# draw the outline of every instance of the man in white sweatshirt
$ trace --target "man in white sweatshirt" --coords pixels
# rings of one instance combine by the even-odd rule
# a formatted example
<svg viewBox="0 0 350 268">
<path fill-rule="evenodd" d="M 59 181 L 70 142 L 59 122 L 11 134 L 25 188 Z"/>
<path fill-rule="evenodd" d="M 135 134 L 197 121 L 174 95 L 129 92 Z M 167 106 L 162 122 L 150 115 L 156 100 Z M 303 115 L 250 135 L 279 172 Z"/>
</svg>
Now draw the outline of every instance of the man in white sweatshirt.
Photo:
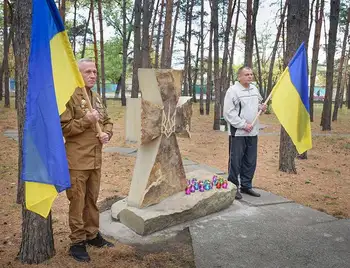
<svg viewBox="0 0 350 268">
<path fill-rule="evenodd" d="M 256 192 L 252 189 L 252 181 L 255 172 L 257 159 L 257 138 L 259 130 L 259 124 L 257 120 L 253 126 L 252 123 L 260 110 L 265 111 L 267 105 L 261 104 L 262 98 L 258 89 L 250 83 L 253 81 L 253 72 L 251 68 L 247 67 L 241 67 L 238 71 L 238 81 L 226 91 L 224 103 L 223 114 L 225 119 L 228 124 L 229 142 L 229 164 L 228 171 L 229 173 L 228 180 L 235 184 L 237 187 L 236 199 L 241 199 L 242 196 L 239 190 L 239 182 L 238 177 L 240 177 L 240 191 L 259 198 L 260 194 Z"/>
</svg>

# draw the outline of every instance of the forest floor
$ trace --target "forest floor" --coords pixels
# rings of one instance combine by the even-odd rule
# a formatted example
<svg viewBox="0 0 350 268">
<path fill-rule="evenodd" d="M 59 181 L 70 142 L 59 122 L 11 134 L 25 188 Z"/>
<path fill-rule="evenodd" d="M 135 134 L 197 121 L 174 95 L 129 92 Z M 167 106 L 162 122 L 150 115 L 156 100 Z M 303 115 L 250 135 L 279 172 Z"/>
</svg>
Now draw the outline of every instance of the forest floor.
<svg viewBox="0 0 350 268">
<path fill-rule="evenodd" d="M 296 202 L 322 211 L 339 218 L 350 218 L 350 111 L 344 108 L 339 112 L 338 120 L 332 123 L 332 131 L 325 132 L 321 131 L 319 125 L 322 105 L 317 104 L 315 108 L 315 120 L 312 124 L 313 138 L 313 149 L 309 151 L 307 160 L 296 160 L 297 174 L 289 174 L 278 171 L 279 151 L 279 139 L 280 125 L 276 118 L 273 114 L 261 116 L 260 122 L 266 126 L 261 132 L 259 139 L 258 164 L 254 181 L 254 186 L 295 201 Z M 3 135 L 4 131 L 17 129 L 16 111 L 12 108 L 8 109 L 2 108 L 4 103 L 0 102 L 0 188 L 2 192 L 0 199 L 0 233 L 0 267 L 29 267 L 18 263 L 15 259 L 21 240 L 21 207 L 15 203 L 18 172 L 17 166 L 18 156 L 18 142 Z M 126 245 L 117 242 L 117 248 L 99 250 L 89 249 L 92 260 L 88 267 L 194 267 L 193 252 L 189 235 L 183 234 L 176 239 L 164 245 L 150 249 Z M 192 119 L 192 139 L 178 138 L 182 157 L 226 171 L 228 159 L 228 140 L 227 133 L 212 130 L 213 116 L 199 116 L 199 105 L 195 104 L 193 108 L 194 113 Z M 135 158 L 107 152 L 102 154 L 104 162 L 99 200 L 100 207 L 106 207 L 106 200 L 112 200 L 127 195 L 129 190 Z M 61 193 L 54 203 L 52 211 L 56 256 L 47 263 L 52 267 L 79 267 L 86 266 L 75 262 L 67 253 L 69 245 L 69 230 L 67 214 L 68 204 L 65 193 Z M 124 132 L 124 114 L 125 108 L 121 106 L 120 101 L 108 100 L 108 109 L 110 116 L 114 122 L 114 135 L 111 141 L 106 147 L 118 146 L 123 147 L 137 147 L 132 144 L 125 143 Z M 45 263 L 37 267 L 46 267 Z"/>
</svg>

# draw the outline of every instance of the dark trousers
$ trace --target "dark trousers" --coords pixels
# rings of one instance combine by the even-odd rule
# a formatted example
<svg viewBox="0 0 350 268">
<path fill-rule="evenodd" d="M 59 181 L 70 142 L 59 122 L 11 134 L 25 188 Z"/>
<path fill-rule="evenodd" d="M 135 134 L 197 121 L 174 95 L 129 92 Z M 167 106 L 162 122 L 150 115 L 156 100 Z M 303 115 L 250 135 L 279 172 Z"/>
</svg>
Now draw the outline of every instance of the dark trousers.
<svg viewBox="0 0 350 268">
<path fill-rule="evenodd" d="M 229 173 L 228 180 L 235 184 L 238 189 L 239 185 L 238 176 L 240 177 L 241 189 L 252 189 L 252 180 L 256 169 L 257 155 L 257 136 L 248 137 L 234 136 L 229 136 L 229 158 L 228 171 Z"/>
</svg>

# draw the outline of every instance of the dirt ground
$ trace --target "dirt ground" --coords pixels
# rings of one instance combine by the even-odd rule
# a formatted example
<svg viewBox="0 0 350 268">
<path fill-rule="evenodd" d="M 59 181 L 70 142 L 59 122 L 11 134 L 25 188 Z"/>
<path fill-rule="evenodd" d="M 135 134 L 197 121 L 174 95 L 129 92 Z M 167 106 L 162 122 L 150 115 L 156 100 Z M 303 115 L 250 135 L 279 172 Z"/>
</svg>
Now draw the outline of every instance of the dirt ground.
<svg viewBox="0 0 350 268">
<path fill-rule="evenodd" d="M 254 182 L 255 186 L 335 216 L 339 218 L 350 218 L 350 177 L 349 173 L 350 159 L 350 111 L 344 109 L 340 112 L 338 121 L 332 124 L 333 130 L 328 132 L 329 136 L 317 136 L 313 138 L 313 149 L 308 152 L 308 160 L 296 160 L 298 174 L 287 174 L 278 171 L 279 145 L 279 136 L 280 126 L 274 115 L 261 115 L 261 123 L 267 126 L 261 133 L 265 133 L 259 139 L 258 165 Z M 4 235 L 0 235 L 0 267 L 27 267 L 14 261 L 20 245 L 21 227 L 21 207 L 15 203 L 17 178 L 18 143 L 14 140 L 4 137 L 3 132 L 7 129 L 17 129 L 16 110 L 2 108 L 4 103 L 0 103 L 0 188 L 2 192 L 0 199 L 0 232 Z M 117 243 L 117 248 L 100 250 L 89 249 L 92 260 L 88 267 L 194 267 L 193 254 L 189 235 L 185 233 L 167 243 L 167 247 L 160 245 L 150 249 L 139 246 L 130 246 Z M 215 167 L 222 170 L 227 170 L 228 154 L 228 140 L 227 133 L 212 130 L 212 116 L 199 116 L 199 107 L 196 103 L 193 108 L 192 129 L 192 139 L 179 138 L 179 144 L 183 157 Z M 109 205 L 104 200 L 112 200 L 128 194 L 135 158 L 122 156 L 116 153 L 104 153 L 104 163 L 99 201 L 100 207 L 105 208 Z M 69 231 L 67 213 L 68 203 L 64 192 L 56 200 L 52 209 L 56 256 L 49 261 L 50 267 L 84 267 L 67 256 Z M 108 111 L 114 122 L 114 136 L 112 140 L 107 146 L 114 146 L 135 147 L 135 144 L 126 144 L 124 140 L 124 110 L 119 101 L 108 101 Z M 315 121 L 312 125 L 313 134 L 325 134 L 319 127 L 321 109 L 319 105 L 315 109 L 316 114 Z"/>
</svg>

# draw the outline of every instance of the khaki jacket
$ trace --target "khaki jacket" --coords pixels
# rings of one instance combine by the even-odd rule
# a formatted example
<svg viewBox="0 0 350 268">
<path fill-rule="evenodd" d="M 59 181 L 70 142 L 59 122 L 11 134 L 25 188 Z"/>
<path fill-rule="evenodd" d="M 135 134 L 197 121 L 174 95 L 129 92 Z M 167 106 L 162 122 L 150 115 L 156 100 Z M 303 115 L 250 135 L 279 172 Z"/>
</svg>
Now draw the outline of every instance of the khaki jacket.
<svg viewBox="0 0 350 268">
<path fill-rule="evenodd" d="M 84 117 L 88 110 L 87 101 L 84 97 L 82 89 L 77 88 L 66 105 L 66 109 L 60 117 L 63 134 L 66 142 L 65 145 L 69 168 L 69 169 L 80 170 L 98 169 L 101 168 L 102 160 L 102 145 L 96 136 L 98 133 L 95 124 L 91 124 L 88 119 Z M 89 97 L 92 103 L 92 107 L 98 111 L 101 118 L 99 121 L 102 131 L 108 134 L 111 139 L 113 133 L 112 131 L 113 125 L 101 100 L 100 96 L 96 93 L 88 90 Z"/>
</svg>

